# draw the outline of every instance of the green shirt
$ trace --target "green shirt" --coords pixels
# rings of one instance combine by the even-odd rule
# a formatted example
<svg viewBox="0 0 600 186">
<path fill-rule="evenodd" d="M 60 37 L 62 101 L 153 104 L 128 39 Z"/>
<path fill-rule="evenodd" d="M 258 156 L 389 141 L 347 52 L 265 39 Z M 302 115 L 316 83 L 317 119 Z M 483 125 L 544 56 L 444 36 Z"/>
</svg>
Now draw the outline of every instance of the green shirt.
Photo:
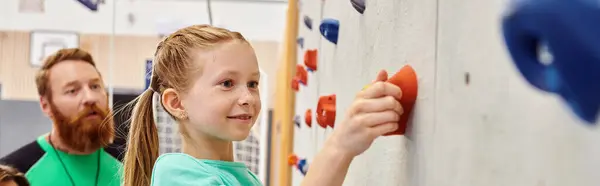
<svg viewBox="0 0 600 186">
<path fill-rule="evenodd" d="M 97 181 L 97 186 L 119 186 L 121 182 L 121 172 L 122 163 L 103 149 L 101 149 L 89 155 L 71 155 L 55 149 L 49 144 L 44 135 L 37 138 L 36 143 L 31 143 L 14 152 L 10 155 L 2 159 L 2 162 L 16 167 L 25 174 L 32 186 L 95 186 Z"/>
<path fill-rule="evenodd" d="M 180 153 L 167 153 L 160 156 L 155 163 L 153 170 L 152 177 L 151 186 L 190 186 L 194 185 L 221 186 L 262 186 L 257 176 L 248 169 L 244 163 L 212 160 L 200 160 L 186 154 Z"/>
</svg>

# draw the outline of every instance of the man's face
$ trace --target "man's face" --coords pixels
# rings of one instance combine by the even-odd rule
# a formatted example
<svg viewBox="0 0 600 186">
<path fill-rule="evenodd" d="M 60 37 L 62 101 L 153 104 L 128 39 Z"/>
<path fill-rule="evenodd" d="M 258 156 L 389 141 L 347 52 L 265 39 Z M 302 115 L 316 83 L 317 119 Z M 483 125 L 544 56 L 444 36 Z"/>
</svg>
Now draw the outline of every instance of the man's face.
<svg viewBox="0 0 600 186">
<path fill-rule="evenodd" d="M 104 89 L 104 85 L 100 75 L 95 67 L 83 61 L 63 61 L 53 66 L 49 71 L 49 82 L 48 82 L 50 94 L 42 99 L 42 107 L 45 113 L 51 117 L 59 136 L 64 144 L 75 150 L 82 152 L 94 151 L 111 143 L 114 137 L 114 125 L 112 119 L 112 115 L 109 110 L 107 93 Z"/>
</svg>

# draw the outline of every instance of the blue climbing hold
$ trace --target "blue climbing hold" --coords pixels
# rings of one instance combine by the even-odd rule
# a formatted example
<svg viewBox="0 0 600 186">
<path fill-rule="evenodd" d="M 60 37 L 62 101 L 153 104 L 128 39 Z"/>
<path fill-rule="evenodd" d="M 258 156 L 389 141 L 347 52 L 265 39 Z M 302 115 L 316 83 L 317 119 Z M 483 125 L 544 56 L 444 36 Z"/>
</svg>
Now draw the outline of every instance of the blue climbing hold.
<svg viewBox="0 0 600 186">
<path fill-rule="evenodd" d="M 366 8 L 365 3 L 366 0 L 351 0 L 351 3 L 354 8 L 360 13 L 363 14 Z"/>
<path fill-rule="evenodd" d="M 300 116 L 295 116 L 294 119 L 294 124 L 299 128 L 300 128 L 300 124 L 301 120 Z"/>
<path fill-rule="evenodd" d="M 306 16 L 304 16 L 304 23 L 306 26 L 307 27 L 311 30 L 312 30 L 312 19 L 310 17 Z"/>
<path fill-rule="evenodd" d="M 85 6 L 85 7 L 93 12 L 97 12 L 98 10 L 99 1 L 89 0 L 78 0 L 78 2 Z"/>
<path fill-rule="evenodd" d="M 304 44 L 304 39 L 301 37 L 300 36 L 297 40 L 297 44 L 301 47 L 299 48 L 303 48 Z"/>
<path fill-rule="evenodd" d="M 320 27 L 320 31 L 323 36 L 329 41 L 335 44 L 337 44 L 338 39 L 339 21 L 334 19 L 324 19 L 321 24 Z"/>
<path fill-rule="evenodd" d="M 600 112 L 600 5 L 597 0 L 524 0 L 512 2 L 510 12 L 503 18 L 503 33 L 508 50 L 518 70 L 530 84 L 541 90 L 557 94 L 565 100 L 570 108 L 577 116 L 591 125 L 595 125 Z M 552 57 L 551 63 L 542 63 L 540 59 L 540 46 L 545 46 Z"/>
<path fill-rule="evenodd" d="M 306 161 L 306 159 L 302 159 L 298 161 L 297 166 L 298 170 L 304 175 L 306 175 L 308 169 L 308 165 Z"/>
</svg>

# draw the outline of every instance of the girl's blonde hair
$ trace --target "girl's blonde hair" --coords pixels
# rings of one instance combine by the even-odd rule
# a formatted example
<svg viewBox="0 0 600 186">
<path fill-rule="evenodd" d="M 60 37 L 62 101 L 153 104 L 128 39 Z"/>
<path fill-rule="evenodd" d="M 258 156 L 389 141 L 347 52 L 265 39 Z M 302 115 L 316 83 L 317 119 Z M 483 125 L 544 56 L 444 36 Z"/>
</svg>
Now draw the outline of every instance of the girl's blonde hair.
<svg viewBox="0 0 600 186">
<path fill-rule="evenodd" d="M 248 42 L 240 33 L 230 31 L 226 29 L 214 27 L 207 25 L 195 25 L 181 29 L 170 35 L 160 42 L 155 52 L 150 87 L 129 104 L 135 103 L 133 110 L 131 123 L 129 131 L 127 149 L 124 159 L 124 186 L 149 186 L 154 163 L 159 155 L 159 145 L 157 128 L 155 124 L 152 103 L 153 92 L 161 93 L 168 88 L 172 88 L 180 92 L 187 92 L 200 71 L 202 65 L 193 61 L 194 52 L 201 50 L 210 50 L 221 44 L 232 41 Z M 181 130 L 185 127 L 179 127 Z"/>
</svg>

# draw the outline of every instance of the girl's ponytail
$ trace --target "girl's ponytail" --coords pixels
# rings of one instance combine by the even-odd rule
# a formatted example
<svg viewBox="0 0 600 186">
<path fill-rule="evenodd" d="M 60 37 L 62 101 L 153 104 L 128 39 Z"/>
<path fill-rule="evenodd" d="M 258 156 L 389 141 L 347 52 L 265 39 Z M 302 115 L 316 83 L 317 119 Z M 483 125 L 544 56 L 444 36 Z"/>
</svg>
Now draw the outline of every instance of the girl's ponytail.
<svg viewBox="0 0 600 186">
<path fill-rule="evenodd" d="M 158 132 L 154 120 L 152 103 L 154 90 L 150 89 L 146 89 L 135 101 L 137 101 L 133 110 L 130 128 L 128 138 L 127 149 L 124 160 L 124 186 L 149 186 L 151 178 L 152 170 L 154 163 L 159 155 L 159 149 Z"/>
</svg>

